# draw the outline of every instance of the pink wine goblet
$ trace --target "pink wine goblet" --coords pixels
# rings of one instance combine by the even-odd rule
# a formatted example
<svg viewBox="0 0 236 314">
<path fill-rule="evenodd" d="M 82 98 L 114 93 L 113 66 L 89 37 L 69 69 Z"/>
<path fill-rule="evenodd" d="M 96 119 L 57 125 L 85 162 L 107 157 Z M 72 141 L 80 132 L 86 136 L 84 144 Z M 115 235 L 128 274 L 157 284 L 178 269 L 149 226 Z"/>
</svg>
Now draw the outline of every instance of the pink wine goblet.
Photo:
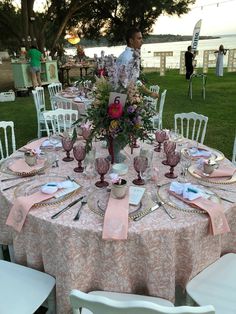
<svg viewBox="0 0 236 314">
<path fill-rule="evenodd" d="M 62 138 L 62 146 L 63 148 L 66 152 L 66 158 L 65 156 L 62 160 L 66 162 L 69 162 L 74 160 L 74 158 L 70 156 L 70 152 L 72 149 L 75 142 L 75 140 L 68 136 L 66 136 Z"/>
<path fill-rule="evenodd" d="M 161 151 L 161 144 L 167 139 L 167 135 L 165 131 L 159 130 L 155 132 L 155 138 L 158 143 L 158 145 L 154 150 L 154 151 L 159 152 Z"/>
<path fill-rule="evenodd" d="M 174 152 L 176 148 L 176 143 L 172 141 L 165 141 L 163 145 L 165 154 L 166 154 L 166 159 L 167 157 L 167 156 L 170 152 Z M 162 164 L 167 165 L 168 165 L 167 160 L 168 159 L 164 160 L 163 159 Z"/>
<path fill-rule="evenodd" d="M 147 168 L 148 164 L 148 158 L 143 156 L 137 156 L 135 157 L 133 162 L 134 168 L 138 174 L 138 178 L 133 180 L 132 182 L 136 185 L 144 185 L 145 183 L 144 179 L 141 178 L 141 173 L 145 172 Z"/>
<path fill-rule="evenodd" d="M 170 171 L 167 173 L 165 173 L 165 176 L 172 179 L 175 178 L 177 178 L 177 175 L 174 174 L 174 167 L 179 163 L 180 159 L 180 153 L 178 152 L 170 152 L 167 156 L 167 162 L 170 167 Z"/>
<path fill-rule="evenodd" d="M 75 172 L 81 172 L 79 173 L 83 172 L 84 168 L 83 166 L 82 168 L 82 162 L 85 158 L 86 154 L 86 151 L 85 146 L 78 144 L 73 147 L 73 153 L 75 158 L 78 162 L 78 166 L 75 168 L 74 169 Z"/>
<path fill-rule="evenodd" d="M 105 174 L 107 173 L 110 167 L 110 162 L 105 158 L 100 157 L 95 159 L 95 166 L 96 170 L 100 176 L 100 181 L 97 181 L 95 184 L 96 186 L 100 188 L 101 187 L 105 187 L 109 185 L 110 184 L 106 181 L 104 179 Z"/>
</svg>

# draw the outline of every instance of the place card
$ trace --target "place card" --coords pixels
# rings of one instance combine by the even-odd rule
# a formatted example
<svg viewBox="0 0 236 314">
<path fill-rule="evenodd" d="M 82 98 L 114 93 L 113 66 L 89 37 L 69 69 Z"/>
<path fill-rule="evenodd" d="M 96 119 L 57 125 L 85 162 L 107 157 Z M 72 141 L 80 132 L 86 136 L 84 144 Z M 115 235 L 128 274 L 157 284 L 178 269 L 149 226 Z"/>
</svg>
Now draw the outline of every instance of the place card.
<svg viewBox="0 0 236 314">
<path fill-rule="evenodd" d="M 130 186 L 129 189 L 129 204 L 134 205 L 138 205 L 140 202 L 144 194 L 145 190 L 145 188 L 141 187 L 134 186 Z"/>
</svg>

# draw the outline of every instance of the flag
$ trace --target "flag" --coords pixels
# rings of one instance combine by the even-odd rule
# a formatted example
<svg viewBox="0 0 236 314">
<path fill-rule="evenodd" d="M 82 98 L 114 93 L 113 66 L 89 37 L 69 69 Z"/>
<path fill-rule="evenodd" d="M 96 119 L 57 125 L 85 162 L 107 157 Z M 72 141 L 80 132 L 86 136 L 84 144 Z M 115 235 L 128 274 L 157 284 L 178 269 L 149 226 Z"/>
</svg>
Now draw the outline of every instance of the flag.
<svg viewBox="0 0 236 314">
<path fill-rule="evenodd" d="M 200 19 L 196 24 L 193 31 L 192 43 L 191 46 L 193 51 L 196 51 L 197 49 L 200 33 L 201 25 L 202 20 Z"/>
</svg>

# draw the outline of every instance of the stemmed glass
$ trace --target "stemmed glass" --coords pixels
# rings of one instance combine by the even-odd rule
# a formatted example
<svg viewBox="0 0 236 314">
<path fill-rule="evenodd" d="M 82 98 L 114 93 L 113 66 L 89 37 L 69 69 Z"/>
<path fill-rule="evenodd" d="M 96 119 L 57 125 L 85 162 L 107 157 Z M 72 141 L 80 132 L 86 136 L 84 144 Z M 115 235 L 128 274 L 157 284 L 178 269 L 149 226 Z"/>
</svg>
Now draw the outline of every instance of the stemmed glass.
<svg viewBox="0 0 236 314">
<path fill-rule="evenodd" d="M 170 167 L 170 171 L 167 173 L 165 173 L 165 176 L 172 179 L 175 178 L 177 178 L 177 175 L 174 174 L 174 167 L 179 163 L 180 159 L 180 153 L 178 152 L 170 152 L 167 156 L 167 162 Z"/>
<path fill-rule="evenodd" d="M 180 159 L 181 171 L 181 175 L 183 179 L 184 183 L 186 180 L 186 176 L 188 168 L 191 166 L 191 162 L 192 162 L 191 158 L 192 158 L 190 153 L 187 150 L 180 153 L 181 154 Z"/>
<path fill-rule="evenodd" d="M 174 152 L 176 148 L 176 143 L 172 141 L 168 141 L 164 142 L 164 151 L 166 155 L 166 158 L 167 156 L 170 152 Z M 162 164 L 167 165 L 168 165 L 167 160 L 168 159 L 164 160 L 163 159 Z"/>
<path fill-rule="evenodd" d="M 158 141 L 158 145 L 154 150 L 154 151 L 159 152 L 161 151 L 161 144 L 167 139 L 167 135 L 165 131 L 159 130 L 155 132 L 155 136 L 157 143 Z"/>
<path fill-rule="evenodd" d="M 105 187 L 109 185 L 110 184 L 106 181 L 104 181 L 104 175 L 108 172 L 110 165 L 109 161 L 105 158 L 100 157 L 95 159 L 95 166 L 96 170 L 100 176 L 100 181 L 98 181 L 94 184 L 98 187 Z"/>
<path fill-rule="evenodd" d="M 143 185 L 145 184 L 145 180 L 141 178 L 141 173 L 144 173 L 146 171 L 148 164 L 148 158 L 144 156 L 137 156 L 135 157 L 133 162 L 134 168 L 138 174 L 138 178 L 133 180 L 132 182 L 136 185 Z"/>
<path fill-rule="evenodd" d="M 85 141 L 87 141 L 91 133 L 91 128 L 83 127 L 82 130 L 82 135 Z"/>
<path fill-rule="evenodd" d="M 83 172 L 84 168 L 83 166 L 82 168 L 82 162 L 85 158 L 86 154 L 86 151 L 85 146 L 83 146 L 79 144 L 73 147 L 73 153 L 75 158 L 78 162 L 78 167 L 74 168 L 75 173 L 76 172 L 81 172 L 79 173 Z"/>
<path fill-rule="evenodd" d="M 70 151 L 72 150 L 73 146 L 73 145 L 75 141 L 72 137 L 66 136 L 62 138 L 62 144 L 63 148 L 66 152 L 66 158 L 65 156 L 62 160 L 66 162 L 69 162 L 74 160 L 74 158 L 72 157 L 70 157 Z"/>
</svg>

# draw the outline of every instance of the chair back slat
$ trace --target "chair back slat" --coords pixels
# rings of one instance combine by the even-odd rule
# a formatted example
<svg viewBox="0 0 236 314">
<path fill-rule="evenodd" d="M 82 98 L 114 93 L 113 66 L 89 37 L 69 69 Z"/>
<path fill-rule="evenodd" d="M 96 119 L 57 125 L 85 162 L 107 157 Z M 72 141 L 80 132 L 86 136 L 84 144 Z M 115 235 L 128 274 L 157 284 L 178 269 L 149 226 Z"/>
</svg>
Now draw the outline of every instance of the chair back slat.
<svg viewBox="0 0 236 314">
<path fill-rule="evenodd" d="M 14 127 L 14 122 L 12 121 L 0 121 L 0 161 L 8 157 L 11 153 L 15 152 L 16 148 L 15 134 Z"/>
</svg>

